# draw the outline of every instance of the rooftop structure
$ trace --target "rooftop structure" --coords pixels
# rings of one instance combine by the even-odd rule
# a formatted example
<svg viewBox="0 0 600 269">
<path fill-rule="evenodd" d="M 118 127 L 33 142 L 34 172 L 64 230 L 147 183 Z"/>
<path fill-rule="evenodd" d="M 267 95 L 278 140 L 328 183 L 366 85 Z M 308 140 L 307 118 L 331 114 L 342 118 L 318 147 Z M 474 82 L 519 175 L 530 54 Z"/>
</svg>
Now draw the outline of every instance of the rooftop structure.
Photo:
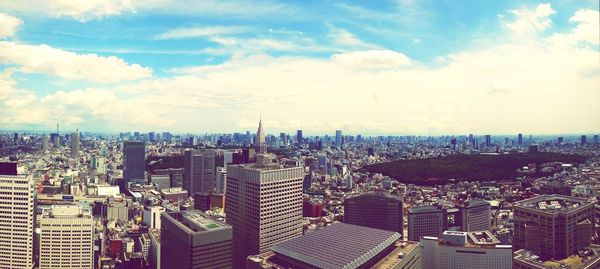
<svg viewBox="0 0 600 269">
<path fill-rule="evenodd" d="M 523 249 L 518 250 L 514 252 L 513 265 L 513 269 L 549 269 L 553 268 L 576 269 L 592 269 L 600 267 L 600 245 L 590 245 L 587 249 L 579 253 L 560 260 L 549 259 L 545 260 L 530 251 Z"/>
</svg>

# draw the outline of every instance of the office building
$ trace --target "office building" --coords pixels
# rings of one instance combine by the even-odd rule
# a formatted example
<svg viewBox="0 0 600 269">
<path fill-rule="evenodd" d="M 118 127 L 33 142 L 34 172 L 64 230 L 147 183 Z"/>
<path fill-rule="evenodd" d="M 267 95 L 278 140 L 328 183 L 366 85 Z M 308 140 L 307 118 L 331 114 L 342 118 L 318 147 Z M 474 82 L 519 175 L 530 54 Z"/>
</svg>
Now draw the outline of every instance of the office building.
<svg viewBox="0 0 600 269">
<path fill-rule="evenodd" d="M 297 143 L 300 145 L 304 144 L 303 143 L 303 135 L 302 130 L 297 130 L 297 134 L 296 139 L 297 137 Z"/>
<path fill-rule="evenodd" d="M 80 144 L 80 135 L 78 131 L 71 133 L 71 157 L 75 158 L 79 156 Z"/>
<path fill-rule="evenodd" d="M 256 137 L 255 145 L 256 151 L 259 154 L 266 154 L 267 150 L 267 145 L 265 139 L 265 135 L 262 124 L 262 119 L 260 119 Z"/>
<path fill-rule="evenodd" d="M 225 168 L 221 167 L 217 167 L 216 178 L 216 185 L 215 189 L 216 193 L 222 194 L 226 194 L 227 176 L 227 172 Z"/>
<path fill-rule="evenodd" d="M 585 135 L 581 135 L 581 142 L 580 140 L 581 146 L 583 146 L 587 145 L 587 136 Z"/>
<path fill-rule="evenodd" d="M 215 183 L 215 152 L 211 150 L 186 150 L 184 155 L 185 157 L 185 168 L 183 184 L 185 189 L 187 190 L 190 195 L 200 192 L 203 193 L 209 193 L 213 191 Z"/>
<path fill-rule="evenodd" d="M 512 247 L 509 245 L 502 245 L 489 231 L 477 232 L 467 232 L 445 231 L 441 238 L 427 236 L 423 237 L 420 242 L 422 249 L 422 268 L 433 269 L 512 269 Z"/>
<path fill-rule="evenodd" d="M 513 253 L 513 269 L 554 269 L 558 268 L 573 269 L 595 269 L 600 268 L 600 245 L 591 245 L 583 251 L 577 254 L 561 260 L 556 260 L 552 259 L 548 260 L 541 259 L 540 256 L 536 255 L 529 250 L 523 249 L 518 250 Z"/>
<path fill-rule="evenodd" d="M 408 220 L 408 240 L 413 241 L 420 241 L 421 238 L 425 236 L 441 237 L 442 233 L 446 230 L 447 220 L 446 212 L 444 210 L 431 206 L 418 206 L 409 208 L 408 213 L 409 213 Z"/>
<path fill-rule="evenodd" d="M 460 211 L 462 219 L 462 231 L 466 232 L 481 231 L 486 231 L 490 230 L 491 222 L 491 206 L 488 202 L 481 200 L 472 200 L 465 203 L 464 205 L 460 207 Z"/>
<path fill-rule="evenodd" d="M 336 130 L 335 135 L 335 142 L 336 146 L 341 146 L 343 142 L 343 140 L 342 131 L 340 130 Z"/>
<path fill-rule="evenodd" d="M 523 137 L 521 133 L 518 134 L 517 142 L 519 146 L 522 146 L 523 144 Z"/>
<path fill-rule="evenodd" d="M 490 147 L 492 144 L 491 139 L 491 135 L 487 135 L 483 136 L 485 137 L 485 145 L 486 147 Z"/>
<path fill-rule="evenodd" d="M 145 142 L 141 141 L 125 141 L 123 145 L 123 177 L 126 183 L 134 182 L 139 183 L 143 183 L 145 180 Z"/>
<path fill-rule="evenodd" d="M 0 210 L 0 248 L 0 268 L 23 269 L 29 269 L 33 267 L 34 200 L 34 193 L 33 180 L 31 176 L 16 175 L 16 170 L 13 175 L 0 175 L 0 188 L 2 195 L 0 195 L 0 202 L 3 206 Z"/>
<path fill-rule="evenodd" d="M 286 168 L 281 165 L 272 163 L 268 155 L 258 155 L 257 163 L 251 164 L 229 165 L 227 173 L 227 204 L 226 208 L 227 222 L 233 226 L 234 232 L 234 268 L 244 268 L 246 257 L 266 252 L 274 244 L 288 240 L 302 234 L 302 183 L 305 175 L 303 167 L 294 167 Z"/>
<path fill-rule="evenodd" d="M 106 219 L 109 220 L 123 221 L 124 222 L 128 220 L 129 216 L 129 207 L 126 201 L 121 199 L 114 199 L 116 200 L 109 201 L 106 208 Z"/>
<path fill-rule="evenodd" d="M 336 223 L 302 236 L 272 246 L 271 251 L 258 255 L 247 257 L 247 269 L 284 268 L 309 269 L 343 269 L 348 268 L 365 269 L 369 268 L 404 269 L 421 269 L 421 249 L 418 242 L 402 241 L 398 239 L 402 236 L 396 232 L 342 223 Z"/>
<path fill-rule="evenodd" d="M 209 193 L 195 193 L 193 194 L 194 204 L 194 209 L 202 211 L 205 211 L 210 210 L 211 202 L 211 194 Z"/>
<path fill-rule="evenodd" d="M 40 234 L 39 269 L 94 269 L 94 252 L 93 247 L 94 221 L 90 209 L 85 209 L 79 206 L 71 205 L 55 205 L 50 208 L 43 210 L 40 221 Z"/>
<path fill-rule="evenodd" d="M 520 201 L 513 205 L 514 227 L 513 245 L 515 250 L 525 249 L 542 258 L 560 260 L 577 253 L 590 245 L 595 223 L 594 212 L 594 203 L 583 199 L 559 195 L 543 195 Z"/>
<path fill-rule="evenodd" d="M 373 192 L 351 194 L 344 199 L 344 222 L 350 224 L 374 228 L 398 232 L 401 236 L 403 233 L 403 205 L 401 196 L 384 191 L 377 191 Z"/>
<path fill-rule="evenodd" d="M 185 211 L 165 213 L 161 215 L 162 220 L 160 250 L 160 264 L 161 268 L 174 268 L 181 269 L 204 268 L 237 268 L 232 266 L 232 227 L 225 223 L 212 219 L 200 211 L 192 210 Z"/>
<path fill-rule="evenodd" d="M 143 216 L 142 220 L 143 224 L 147 225 L 149 229 L 156 229 L 160 230 L 161 228 L 161 213 L 163 213 L 166 211 L 164 207 L 160 206 L 156 205 L 158 206 L 148 206 L 144 207 Z"/>
<path fill-rule="evenodd" d="M 49 138 L 46 134 L 42 135 L 42 152 L 44 152 L 44 153 L 48 151 L 49 139 Z"/>
</svg>

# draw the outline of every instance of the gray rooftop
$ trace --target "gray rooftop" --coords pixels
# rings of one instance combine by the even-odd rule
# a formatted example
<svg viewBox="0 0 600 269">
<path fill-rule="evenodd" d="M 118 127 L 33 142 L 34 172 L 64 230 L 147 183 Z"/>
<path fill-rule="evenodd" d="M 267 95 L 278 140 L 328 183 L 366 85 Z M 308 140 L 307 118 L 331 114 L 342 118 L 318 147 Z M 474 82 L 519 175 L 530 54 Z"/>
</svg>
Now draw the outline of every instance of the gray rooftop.
<svg viewBox="0 0 600 269">
<path fill-rule="evenodd" d="M 536 197 L 516 202 L 515 205 L 517 207 L 533 209 L 538 211 L 549 212 L 567 212 L 575 210 L 581 207 L 589 205 L 593 203 L 583 199 L 568 196 L 560 195 L 541 195 Z"/>
<path fill-rule="evenodd" d="M 400 237 L 400 233 L 383 230 L 359 226 L 343 223 L 335 223 L 330 226 L 303 236 L 292 239 L 272 246 L 271 250 L 277 254 L 320 268 L 337 269 L 351 269 L 359 267 L 396 242 Z"/>
<path fill-rule="evenodd" d="M 413 214 L 432 213 L 438 213 L 442 212 L 442 210 L 438 208 L 431 206 L 415 206 L 408 209 L 409 213 L 409 214 Z"/>
</svg>

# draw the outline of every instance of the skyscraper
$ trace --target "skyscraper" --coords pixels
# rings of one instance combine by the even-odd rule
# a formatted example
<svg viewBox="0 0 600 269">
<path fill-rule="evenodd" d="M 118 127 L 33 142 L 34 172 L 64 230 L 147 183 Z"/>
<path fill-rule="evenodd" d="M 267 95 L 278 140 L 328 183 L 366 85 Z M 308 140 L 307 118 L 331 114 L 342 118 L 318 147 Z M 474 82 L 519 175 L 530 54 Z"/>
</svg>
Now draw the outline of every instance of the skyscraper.
<svg viewBox="0 0 600 269">
<path fill-rule="evenodd" d="M 336 146 L 341 146 L 343 142 L 342 131 L 340 130 L 336 130 L 335 135 L 335 140 Z"/>
<path fill-rule="evenodd" d="M 490 147 L 492 144 L 491 139 L 491 135 L 485 135 L 485 145 L 486 147 Z"/>
<path fill-rule="evenodd" d="M 216 173 L 216 185 L 215 187 L 216 193 L 222 194 L 226 194 L 227 176 L 227 171 L 226 169 L 222 167 L 218 167 Z"/>
<path fill-rule="evenodd" d="M 232 266 L 232 227 L 226 223 L 211 219 L 208 215 L 196 210 L 189 210 L 187 211 L 173 212 L 161 214 L 161 245 L 160 250 L 161 256 L 160 260 L 161 268 L 185 269 L 200 268 L 237 268 Z"/>
<path fill-rule="evenodd" d="M 490 230 L 491 220 L 491 206 L 488 202 L 481 200 L 472 200 L 465 203 L 465 205 L 460 208 L 462 219 L 462 232 L 468 232 L 481 231 Z"/>
<path fill-rule="evenodd" d="M 42 136 L 42 152 L 44 152 L 44 153 L 48 151 L 49 137 L 45 134 L 43 135 Z"/>
<path fill-rule="evenodd" d="M 145 176 L 145 142 L 141 141 L 125 141 L 123 148 L 123 173 L 124 179 L 126 183 L 133 182 L 144 182 Z"/>
<path fill-rule="evenodd" d="M 80 143 L 80 139 L 79 132 L 77 131 L 75 132 L 73 132 L 71 136 L 71 155 L 74 159 L 75 158 L 79 156 Z"/>
<path fill-rule="evenodd" d="M 188 190 L 189 195 L 191 196 L 195 193 L 208 193 L 212 192 L 215 186 L 215 152 L 211 150 L 186 150 L 184 154 L 185 158 L 185 167 L 184 180 L 183 184 L 185 189 Z"/>
<path fill-rule="evenodd" d="M 260 118 L 259 125 L 257 132 L 255 145 L 257 153 L 260 154 L 266 154 L 267 152 L 267 147 L 265 139 L 265 134 L 262 125 L 262 118 L 261 120 Z"/>
<path fill-rule="evenodd" d="M 403 208 L 402 199 L 400 196 L 384 191 L 377 191 L 375 192 L 360 193 L 350 195 L 344 199 L 344 222 L 346 223 L 380 229 L 397 232 L 403 235 Z"/>
<path fill-rule="evenodd" d="M 514 250 L 525 249 L 530 251 L 544 259 L 551 259 L 560 260 L 578 252 L 590 245 L 595 223 L 594 214 L 594 203 L 583 199 L 560 195 L 542 195 L 536 197 L 520 201 L 513 205 L 514 217 L 514 227 L 513 246 Z"/>
<path fill-rule="evenodd" d="M 408 240 L 413 241 L 420 241 L 422 237 L 427 236 L 441 237 L 443 232 L 446 230 L 447 222 L 446 212 L 444 210 L 431 206 L 417 206 L 415 207 L 411 207 L 408 211 L 409 215 L 408 218 Z"/>
<path fill-rule="evenodd" d="M 600 143 L 599 135 L 594 135 L 593 138 L 594 144 L 596 145 Z"/>
<path fill-rule="evenodd" d="M 39 269 L 63 268 L 84 269 L 90 269 L 94 268 L 93 236 L 95 223 L 90 210 L 73 205 L 55 205 L 50 208 L 43 210 L 40 222 L 40 230 Z"/>
<path fill-rule="evenodd" d="M 523 137 L 521 133 L 519 133 L 518 136 L 518 145 L 521 146 L 523 145 Z"/>
<path fill-rule="evenodd" d="M 0 268 L 23 269 L 31 269 L 33 266 L 33 241 L 34 225 L 33 221 L 34 215 L 34 190 L 32 176 L 14 175 L 0 175 L 0 189 L 2 189 L 2 195 L 0 195 L 0 202 L 3 206 L 0 210 L 0 245 L 2 249 L 0 252 Z"/>
<path fill-rule="evenodd" d="M 297 137 L 297 143 L 300 145 L 304 144 L 303 143 L 303 137 L 302 130 L 297 130 L 297 134 L 296 139 Z"/>
<path fill-rule="evenodd" d="M 581 141 L 581 146 L 585 146 L 587 143 L 587 139 L 586 135 L 581 135 L 581 139 L 580 143 Z"/>
<path fill-rule="evenodd" d="M 278 164 L 271 163 L 270 159 L 264 155 L 258 155 L 258 162 L 251 164 L 229 165 L 227 173 L 227 204 L 226 208 L 227 222 L 233 226 L 234 260 L 234 268 L 245 268 L 245 261 L 247 256 L 267 252 L 273 244 L 288 240 L 302 234 L 302 184 L 304 177 L 304 169 L 300 167 L 292 167 L 286 168 Z"/>
</svg>

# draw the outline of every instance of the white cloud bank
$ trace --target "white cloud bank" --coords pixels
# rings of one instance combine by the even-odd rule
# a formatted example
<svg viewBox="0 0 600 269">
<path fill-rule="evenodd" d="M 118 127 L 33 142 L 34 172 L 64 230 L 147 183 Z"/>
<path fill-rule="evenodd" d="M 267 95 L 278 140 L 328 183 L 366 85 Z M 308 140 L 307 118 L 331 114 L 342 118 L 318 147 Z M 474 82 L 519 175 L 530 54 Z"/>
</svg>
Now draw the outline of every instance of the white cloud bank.
<svg viewBox="0 0 600 269">
<path fill-rule="evenodd" d="M 11 37 L 16 33 L 17 29 L 23 22 L 22 20 L 13 16 L 3 13 L 0 12 L 0 39 L 8 37 Z"/>
</svg>

